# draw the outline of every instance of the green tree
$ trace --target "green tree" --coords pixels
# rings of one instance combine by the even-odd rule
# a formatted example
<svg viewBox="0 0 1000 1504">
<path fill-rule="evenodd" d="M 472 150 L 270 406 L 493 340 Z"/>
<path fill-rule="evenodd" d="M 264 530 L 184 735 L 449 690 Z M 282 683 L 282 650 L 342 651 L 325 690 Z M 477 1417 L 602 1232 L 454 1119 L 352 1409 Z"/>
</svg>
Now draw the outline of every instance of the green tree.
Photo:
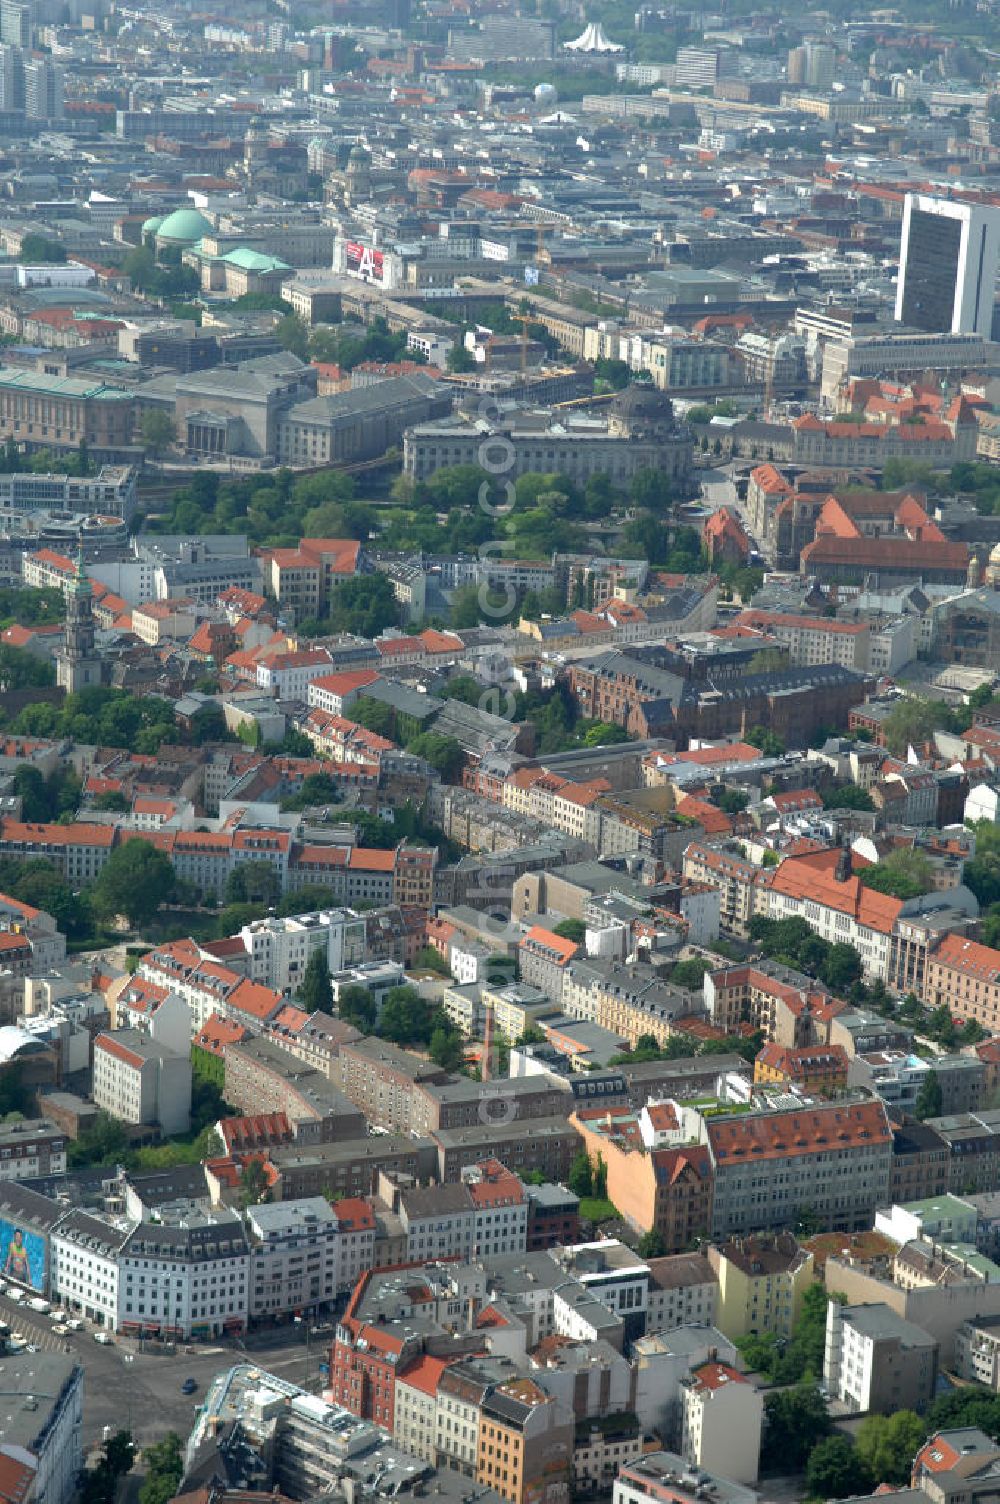
<svg viewBox="0 0 1000 1504">
<path fill-rule="evenodd" d="M 450 612 L 450 625 L 457 630 L 473 628 L 479 625 L 481 620 L 480 601 L 480 587 L 473 584 L 461 586 L 454 590 L 451 597 Z"/>
<path fill-rule="evenodd" d="M 926 1437 L 927 1427 L 920 1417 L 910 1410 L 900 1410 L 890 1416 L 872 1415 L 863 1420 L 857 1432 L 856 1449 L 858 1457 L 865 1467 L 874 1487 L 884 1483 L 900 1486 L 909 1481 L 913 1459 Z"/>
<path fill-rule="evenodd" d="M 807 1493 L 810 1497 L 823 1500 L 840 1499 L 867 1492 L 871 1488 L 870 1474 L 851 1441 L 844 1435 L 836 1434 L 819 1441 L 810 1454 L 806 1470 Z"/>
<path fill-rule="evenodd" d="M 139 1504 L 169 1504 L 176 1494 L 183 1474 L 183 1457 L 180 1438 L 176 1433 L 170 1432 L 160 1441 L 144 1448 L 144 1458 L 146 1466 L 146 1478 L 139 1492 Z"/>
<path fill-rule="evenodd" d="M 350 984 L 340 989 L 337 1001 L 337 1012 L 341 1019 L 357 1028 L 361 1033 L 366 1034 L 371 1032 L 376 1022 L 377 1008 L 371 992 L 361 984 Z"/>
<path fill-rule="evenodd" d="M 842 993 L 861 977 L 862 969 L 861 959 L 856 949 L 846 942 L 836 942 L 829 947 L 827 956 L 820 969 L 821 978 L 834 993 Z"/>
<path fill-rule="evenodd" d="M 227 904 L 250 903 L 267 906 L 275 903 L 280 895 L 280 880 L 273 866 L 267 861 L 258 860 L 239 862 L 234 866 L 227 879 L 222 900 Z"/>
<path fill-rule="evenodd" d="M 767 757 L 780 757 L 785 751 L 785 745 L 781 738 L 763 726 L 754 726 L 746 735 L 745 739 L 748 744 L 755 746 Z"/>
<path fill-rule="evenodd" d="M 559 922 L 553 929 L 553 933 L 571 941 L 575 944 L 579 944 L 583 942 L 586 932 L 586 926 L 583 921 L 575 919 L 566 919 Z"/>
<path fill-rule="evenodd" d="M 54 815 L 46 782 L 40 770 L 29 764 L 21 764 L 16 769 L 14 775 L 14 793 L 21 801 L 21 818 L 28 822 L 46 822 L 53 819 Z"/>
<path fill-rule="evenodd" d="M 905 756 L 909 745 L 919 749 L 933 736 L 934 731 L 953 729 L 953 715 L 949 707 L 942 702 L 921 698 L 908 698 L 897 701 L 883 723 L 883 729 L 888 749 L 895 756 Z"/>
<path fill-rule="evenodd" d="M 267 1174 L 262 1160 L 254 1158 L 246 1163 L 242 1170 L 239 1187 L 239 1202 L 243 1210 L 267 1201 L 270 1196 L 270 1188 Z"/>
<path fill-rule="evenodd" d="M 54 684 L 55 676 L 52 664 L 31 653 L 0 643 L 0 691 L 9 691 L 27 688 L 46 687 Z M 54 708 L 46 706 L 45 711 Z"/>
<path fill-rule="evenodd" d="M 825 1401 L 813 1381 L 804 1381 L 793 1388 L 772 1391 L 765 1398 L 766 1423 L 761 1458 L 763 1468 L 785 1474 L 801 1470 L 817 1443 L 830 1433 L 830 1424 Z"/>
<path fill-rule="evenodd" d="M 70 1143 L 67 1155 L 69 1167 L 75 1169 L 91 1166 L 114 1165 L 121 1162 L 128 1149 L 128 1135 L 123 1123 L 100 1110 L 96 1115 L 92 1125 Z"/>
<path fill-rule="evenodd" d="M 303 320 L 296 313 L 289 313 L 278 319 L 274 329 L 274 336 L 283 349 L 295 355 L 304 362 L 309 357 L 309 331 Z"/>
<path fill-rule="evenodd" d="M 134 838 L 113 849 L 93 885 L 92 900 L 96 912 L 108 920 L 124 914 L 132 928 L 138 928 L 152 919 L 163 902 L 170 902 L 174 888 L 174 870 L 167 856 L 148 841 Z"/>
<path fill-rule="evenodd" d="M 64 264 L 67 260 L 67 252 L 65 246 L 59 242 L 36 233 L 29 233 L 22 238 L 20 249 L 19 260 L 26 264 Z"/>
<path fill-rule="evenodd" d="M 456 341 L 446 355 L 446 364 L 448 371 L 454 374 L 473 372 L 476 368 L 476 362 L 472 354 L 463 343 Z"/>
<path fill-rule="evenodd" d="M 464 754 L 461 746 L 456 738 L 442 735 L 433 731 L 427 731 L 419 734 L 407 743 L 407 751 L 414 755 L 422 758 L 434 768 L 445 782 L 454 782 L 460 772 L 464 762 Z"/>
<path fill-rule="evenodd" d="M 389 989 L 382 1006 L 378 1022 L 378 1032 L 381 1037 L 403 1046 L 418 1044 L 428 1044 L 438 1020 L 432 1006 L 411 986 L 403 985 Z"/>
<path fill-rule="evenodd" d="M 567 1178 L 567 1187 L 576 1195 L 582 1199 L 592 1197 L 594 1189 L 593 1171 L 589 1155 L 585 1149 L 581 1149 L 572 1161 Z"/>
<path fill-rule="evenodd" d="M 943 1111 L 943 1095 L 938 1073 L 932 1069 L 926 1073 L 919 1089 L 914 1108 L 915 1115 L 919 1121 L 940 1117 Z"/>
<path fill-rule="evenodd" d="M 762 649 L 753 654 L 747 667 L 748 674 L 764 674 L 781 671 L 788 667 L 788 655 L 779 649 Z"/>
<path fill-rule="evenodd" d="M 906 848 L 891 851 L 882 861 L 860 869 L 860 878 L 863 885 L 879 892 L 905 901 L 931 891 L 934 884 L 933 868 L 927 855 L 922 851 Z"/>
<path fill-rule="evenodd" d="M 711 968 L 708 962 L 702 958 L 695 958 L 675 964 L 670 976 L 670 985 L 693 991 L 702 988 L 705 975 Z"/>
<path fill-rule="evenodd" d="M 107 812 L 116 812 L 123 813 L 128 811 L 130 807 L 129 801 L 124 794 L 117 790 L 108 790 L 97 795 L 93 801 L 93 807 L 96 811 Z"/>
<path fill-rule="evenodd" d="M 874 810 L 874 804 L 869 793 L 858 785 L 850 783 L 836 785 L 822 792 L 821 798 L 826 809 L 840 809 L 870 812 Z"/>
<path fill-rule="evenodd" d="M 361 696 L 351 706 L 350 717 L 355 723 L 390 740 L 394 740 L 395 718 L 393 708 L 386 703 L 367 696 Z"/>
<path fill-rule="evenodd" d="M 378 637 L 386 628 L 398 625 L 400 609 L 394 594 L 392 583 L 386 575 L 378 573 L 352 576 L 339 581 L 331 589 L 327 621 L 332 632 L 348 632 L 367 637 Z"/>
<path fill-rule="evenodd" d="M 324 947 L 317 947 L 310 955 L 296 997 L 308 1013 L 319 1011 L 328 1013 L 332 1011 L 333 995 L 326 953 Z"/>
<path fill-rule="evenodd" d="M 147 408 L 142 414 L 139 427 L 139 437 L 146 451 L 154 461 L 158 460 L 174 442 L 176 435 L 174 419 L 166 412 L 157 408 Z"/>
<path fill-rule="evenodd" d="M 654 1227 L 642 1235 L 638 1242 L 636 1251 L 642 1259 L 658 1258 L 666 1255 L 667 1248 L 661 1233 Z"/>
<path fill-rule="evenodd" d="M 447 1019 L 442 1018 L 432 1032 L 429 1043 L 429 1053 L 433 1061 L 442 1069 L 449 1072 L 457 1072 L 465 1062 L 465 1052 L 461 1035 L 453 1026 L 449 1027 Z"/>
<path fill-rule="evenodd" d="M 80 1482 L 80 1504 L 115 1504 L 119 1481 L 131 1471 L 135 1457 L 135 1448 L 130 1431 L 118 1430 L 104 1442 L 96 1465 L 84 1470 Z"/>
</svg>

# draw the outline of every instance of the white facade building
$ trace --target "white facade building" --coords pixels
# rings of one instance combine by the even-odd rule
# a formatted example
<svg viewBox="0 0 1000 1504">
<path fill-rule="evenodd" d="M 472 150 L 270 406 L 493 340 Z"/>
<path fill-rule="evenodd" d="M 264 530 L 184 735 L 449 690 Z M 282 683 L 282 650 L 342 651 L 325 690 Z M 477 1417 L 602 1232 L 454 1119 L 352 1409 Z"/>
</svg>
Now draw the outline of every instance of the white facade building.
<svg viewBox="0 0 1000 1504">
<path fill-rule="evenodd" d="M 95 1042 L 92 1091 L 95 1104 L 115 1118 L 136 1125 L 159 1125 L 165 1137 L 186 1132 L 190 1125 L 192 1071 L 189 1053 L 177 1053 L 131 1029 L 98 1035 Z"/>
<path fill-rule="evenodd" d="M 63 1219 L 50 1238 L 49 1288 L 52 1299 L 68 1309 L 78 1312 L 99 1325 L 112 1330 L 117 1329 L 119 1285 L 119 1256 L 128 1232 L 77 1209 Z"/>
<path fill-rule="evenodd" d="M 83 1369 L 74 1356 L 45 1352 L 24 1353 L 4 1357 L 5 1420 L 0 1441 L 0 1453 L 16 1475 L 18 1462 L 34 1472 L 28 1493 L 21 1493 L 10 1472 L 11 1496 L 30 1498 L 32 1504 L 69 1504 L 75 1499 L 84 1462 L 82 1441 Z"/>
<path fill-rule="evenodd" d="M 118 1328 L 127 1333 L 148 1332 L 185 1339 L 238 1334 L 245 1330 L 249 1306 L 250 1253 L 243 1227 L 236 1213 L 225 1212 L 193 1213 L 175 1223 L 142 1223 L 129 1234 L 120 1256 Z"/>
<path fill-rule="evenodd" d="M 298 986 L 314 950 L 324 950 L 330 972 L 339 972 L 361 964 L 365 958 L 365 919 L 347 909 L 335 909 L 280 918 L 269 916 L 244 926 L 240 933 L 249 958 L 249 975 L 252 980 L 285 993 L 293 992 Z"/>
<path fill-rule="evenodd" d="M 743 1484 L 753 1484 L 757 1480 L 764 1408 L 762 1393 L 733 1367 L 711 1361 L 693 1373 L 681 1383 L 681 1453 L 692 1466 L 706 1469 Z"/>
<path fill-rule="evenodd" d="M 306 1311 L 336 1299 L 340 1287 L 339 1262 L 340 1227 L 336 1217 L 325 1197 L 319 1196 L 250 1207 L 246 1215 L 250 1238 L 250 1281 L 249 1314 L 253 1319 L 295 1311 Z"/>
</svg>

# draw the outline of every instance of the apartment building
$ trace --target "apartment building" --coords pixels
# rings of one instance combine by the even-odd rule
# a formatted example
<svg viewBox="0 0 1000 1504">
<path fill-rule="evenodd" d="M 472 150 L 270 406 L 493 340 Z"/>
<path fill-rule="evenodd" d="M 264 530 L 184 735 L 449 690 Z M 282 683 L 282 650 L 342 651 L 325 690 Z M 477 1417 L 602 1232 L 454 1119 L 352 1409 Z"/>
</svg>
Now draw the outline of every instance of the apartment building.
<svg viewBox="0 0 1000 1504">
<path fill-rule="evenodd" d="M 476 1468 L 476 1483 L 492 1489 L 510 1504 L 568 1504 L 570 1475 L 574 1443 L 573 1412 L 551 1397 L 528 1377 L 497 1386 L 481 1403 Z"/>
<path fill-rule="evenodd" d="M 67 1309 L 81 1314 L 98 1325 L 115 1331 L 118 1321 L 120 1254 L 128 1233 L 128 1228 L 118 1228 L 79 1209 L 74 1209 L 67 1214 L 52 1231 L 49 1241 L 49 1294 Z"/>
<path fill-rule="evenodd" d="M 84 1468 L 83 1433 L 83 1404 L 84 1370 L 74 1354 L 28 1351 L 3 1357 L 5 1410 L 3 1436 L 4 1492 L 8 1499 L 30 1500 L 32 1504 L 71 1504 L 78 1494 L 79 1480 Z"/>
<path fill-rule="evenodd" d="M 98 1108 L 121 1121 L 136 1125 L 158 1125 L 165 1136 L 187 1132 L 190 1122 L 192 1069 L 188 1054 L 180 1054 L 132 1029 L 98 1034 L 94 1044 L 92 1094 Z"/>
<path fill-rule="evenodd" d="M 65 825 L 50 823 L 33 823 L 4 819 L 0 823 L 0 857 L 16 860 L 43 858 L 51 863 L 70 883 L 81 884 L 90 883 L 97 877 L 115 844 L 117 832 L 114 826 L 92 823 L 80 823 Z"/>
<path fill-rule="evenodd" d="M 247 1237 L 237 1214 L 224 1210 L 210 1213 L 193 1212 L 175 1222 L 140 1223 L 127 1237 L 120 1253 L 118 1328 L 125 1334 L 151 1333 L 189 1340 L 193 1337 L 237 1336 L 245 1332 L 249 1311 L 250 1262 Z"/>
<path fill-rule="evenodd" d="M 715 1324 L 731 1339 L 753 1332 L 772 1332 L 779 1338 L 789 1338 L 801 1314 L 803 1297 L 815 1278 L 812 1254 L 801 1248 L 791 1232 L 732 1239 L 721 1245 L 709 1245 L 704 1254 L 718 1284 Z"/>
<path fill-rule="evenodd" d="M 342 1287 L 339 1253 L 341 1231 L 338 1216 L 324 1197 L 318 1196 L 249 1207 L 246 1219 L 250 1248 L 248 1314 L 253 1320 L 282 1315 L 292 1310 L 308 1315 L 319 1307 L 335 1300 Z"/>
<path fill-rule="evenodd" d="M 847 623 L 824 618 L 803 616 L 751 608 L 740 613 L 735 625 L 761 632 L 788 650 L 790 662 L 797 665 L 812 666 L 835 663 L 847 667 L 866 671 L 870 665 L 870 629 L 868 623 Z"/>
<path fill-rule="evenodd" d="M 362 545 L 353 539 L 307 539 L 303 538 L 297 548 L 268 549 L 263 556 L 265 580 L 270 592 L 284 611 L 294 611 L 296 620 L 321 616 L 329 598 L 329 591 L 338 578 L 355 575 L 365 567 Z"/>
<path fill-rule="evenodd" d="M 310 682 L 332 670 L 333 658 L 327 649 L 314 649 L 284 650 L 278 649 L 266 653 L 257 659 L 256 680 L 259 687 L 279 700 L 306 700 Z"/>
<path fill-rule="evenodd" d="M 881 1101 L 822 1103 L 807 1109 L 780 1110 L 709 1119 L 703 1127 L 714 1171 L 714 1194 L 711 1233 L 715 1241 L 793 1225 L 807 1208 L 824 1228 L 847 1231 L 870 1227 L 876 1208 L 886 1203 L 890 1180 L 892 1136 L 885 1106 Z"/>
<path fill-rule="evenodd" d="M 748 938 L 750 920 L 757 915 L 768 913 L 768 890 L 771 874 L 747 860 L 738 851 L 694 841 L 684 849 L 682 874 L 686 880 L 709 884 L 720 892 L 720 927 L 742 938 Z"/>
<path fill-rule="evenodd" d="M 470 1167 L 463 1173 L 463 1180 L 471 1198 L 474 1219 L 473 1254 L 476 1259 L 486 1259 L 526 1250 L 528 1243 L 529 1215 L 530 1206 L 528 1194 L 520 1178 L 498 1160 L 490 1158 Z"/>
<path fill-rule="evenodd" d="M 894 924 L 904 906 L 900 900 L 865 887 L 852 869 L 850 854 L 844 850 L 831 850 L 785 860 L 772 874 L 769 895 L 769 914 L 774 918 L 803 917 L 822 938 L 831 942 L 846 941 L 858 950 L 866 977 L 886 981 L 890 973 L 890 946 Z"/>
<path fill-rule="evenodd" d="M 764 1412 L 764 1395 L 740 1372 L 726 1364 L 710 1362 L 695 1370 L 681 1382 L 681 1453 L 692 1467 L 716 1472 L 739 1483 L 753 1484 L 757 1481 Z"/>
<path fill-rule="evenodd" d="M 1000 1033 L 1000 951 L 958 934 L 944 935 L 928 952 L 924 965 L 923 1001 L 930 1009 L 946 1005 L 956 1018 L 976 1021 L 991 1034 Z"/>
<path fill-rule="evenodd" d="M 520 975 L 523 981 L 538 988 L 557 1004 L 561 999 L 566 967 L 579 948 L 576 942 L 567 939 L 539 925 L 530 928 L 518 947 Z"/>
<path fill-rule="evenodd" d="M 316 1143 L 350 1140 L 364 1135 L 367 1124 L 363 1115 L 326 1075 L 289 1053 L 272 1037 L 252 1036 L 240 1042 L 228 1045 L 224 1052 L 224 1092 L 227 1101 L 248 1114 L 268 1113 L 283 1114 L 303 1142 Z"/>
<path fill-rule="evenodd" d="M 645 1149 L 634 1110 L 630 1108 L 580 1108 L 569 1119 L 595 1163 L 599 1154 L 607 1167 L 608 1194 L 622 1215 L 639 1232 L 658 1231 L 668 1254 L 680 1253 L 710 1232 L 713 1222 L 714 1179 L 711 1155 L 705 1144 L 690 1144 L 675 1148 Z"/>
<path fill-rule="evenodd" d="M 14 1122 L 0 1124 L 0 1181 L 18 1181 L 65 1173 L 67 1166 L 66 1154 L 68 1141 L 66 1134 L 48 1119 L 22 1119 Z"/>
<path fill-rule="evenodd" d="M 938 1342 L 924 1330 L 901 1317 L 885 1304 L 845 1305 L 833 1300 L 828 1305 L 824 1379 L 828 1392 L 855 1413 L 880 1413 L 890 1415 L 902 1409 L 922 1411 L 934 1396 L 938 1366 Z"/>
<path fill-rule="evenodd" d="M 338 972 L 357 965 L 367 959 L 365 918 L 348 910 L 335 909 L 284 917 L 267 916 L 243 926 L 240 933 L 249 961 L 249 976 L 253 981 L 285 994 L 293 993 L 300 983 L 314 951 L 322 951 L 330 972 Z"/>
<path fill-rule="evenodd" d="M 804 1095 L 812 1096 L 831 1097 L 846 1089 L 848 1082 L 849 1059 L 842 1045 L 811 1045 L 794 1048 L 767 1041 L 756 1057 L 754 1063 L 754 1085 L 778 1086 L 797 1090 Z"/>
<path fill-rule="evenodd" d="M 745 1024 L 763 1034 L 767 1042 L 781 1051 L 799 1051 L 817 1042 L 826 1040 L 829 1023 L 846 1006 L 833 998 L 822 984 L 773 962 L 760 961 L 723 968 L 706 974 L 704 982 L 705 1001 L 712 1024 L 733 1036 Z M 761 1068 L 763 1074 L 776 1076 L 780 1074 L 771 1062 L 785 1063 L 785 1056 L 768 1053 Z"/>
</svg>

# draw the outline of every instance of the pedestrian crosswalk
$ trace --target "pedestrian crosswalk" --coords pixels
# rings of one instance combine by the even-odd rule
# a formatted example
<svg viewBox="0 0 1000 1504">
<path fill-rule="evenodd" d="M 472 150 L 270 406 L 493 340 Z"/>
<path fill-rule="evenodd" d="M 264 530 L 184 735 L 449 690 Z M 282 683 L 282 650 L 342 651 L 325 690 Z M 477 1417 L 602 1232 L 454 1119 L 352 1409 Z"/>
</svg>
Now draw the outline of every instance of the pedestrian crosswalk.
<svg viewBox="0 0 1000 1504">
<path fill-rule="evenodd" d="M 37 1328 L 22 1321 L 19 1326 L 16 1321 L 11 1323 L 12 1336 L 20 1338 L 41 1352 L 58 1353 L 65 1352 L 70 1345 L 65 1335 L 56 1334 L 50 1329 Z"/>
</svg>

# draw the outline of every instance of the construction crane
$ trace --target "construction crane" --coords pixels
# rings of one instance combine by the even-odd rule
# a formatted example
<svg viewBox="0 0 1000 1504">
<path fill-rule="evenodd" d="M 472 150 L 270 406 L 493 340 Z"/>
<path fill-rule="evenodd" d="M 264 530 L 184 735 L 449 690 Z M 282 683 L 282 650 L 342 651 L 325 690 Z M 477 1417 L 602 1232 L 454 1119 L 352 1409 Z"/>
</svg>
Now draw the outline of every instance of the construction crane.
<svg viewBox="0 0 1000 1504">
<path fill-rule="evenodd" d="M 526 376 L 527 366 L 527 358 L 529 337 L 528 332 L 528 324 L 534 321 L 531 314 L 520 313 L 511 315 L 512 319 L 521 324 L 521 349 L 520 368 L 522 377 Z"/>
</svg>

